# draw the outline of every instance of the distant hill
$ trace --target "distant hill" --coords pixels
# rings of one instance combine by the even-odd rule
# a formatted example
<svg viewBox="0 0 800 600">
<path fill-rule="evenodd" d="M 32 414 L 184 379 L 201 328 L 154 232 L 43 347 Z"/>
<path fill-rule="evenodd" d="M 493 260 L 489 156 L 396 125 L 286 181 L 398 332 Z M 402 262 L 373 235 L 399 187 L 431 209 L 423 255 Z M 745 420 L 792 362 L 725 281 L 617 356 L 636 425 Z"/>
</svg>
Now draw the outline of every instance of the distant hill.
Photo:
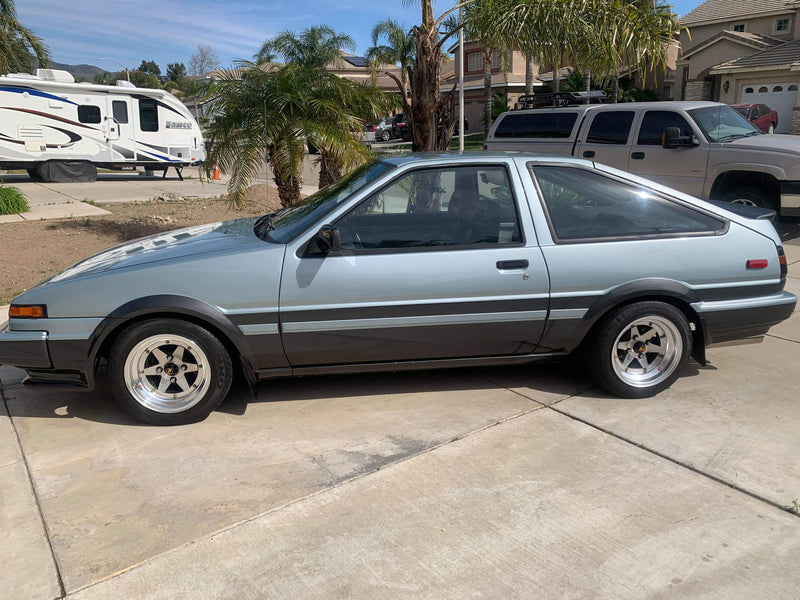
<svg viewBox="0 0 800 600">
<path fill-rule="evenodd" d="M 88 81 L 93 81 L 95 75 L 107 73 L 108 71 L 92 65 L 84 64 L 74 65 L 52 62 L 52 68 L 55 69 L 68 71 L 70 73 L 75 77 L 82 77 Z"/>
</svg>

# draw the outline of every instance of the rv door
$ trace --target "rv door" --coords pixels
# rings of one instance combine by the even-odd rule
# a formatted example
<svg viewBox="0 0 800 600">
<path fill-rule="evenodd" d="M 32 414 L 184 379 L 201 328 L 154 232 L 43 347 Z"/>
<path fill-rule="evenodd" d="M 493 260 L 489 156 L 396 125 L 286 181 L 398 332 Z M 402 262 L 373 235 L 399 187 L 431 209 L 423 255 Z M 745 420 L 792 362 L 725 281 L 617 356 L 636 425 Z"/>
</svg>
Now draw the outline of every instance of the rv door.
<svg viewBox="0 0 800 600">
<path fill-rule="evenodd" d="M 111 162 L 135 161 L 135 146 L 130 116 L 130 97 L 109 95 L 108 100 L 108 109 L 105 123 L 106 137 L 111 150 Z"/>
</svg>

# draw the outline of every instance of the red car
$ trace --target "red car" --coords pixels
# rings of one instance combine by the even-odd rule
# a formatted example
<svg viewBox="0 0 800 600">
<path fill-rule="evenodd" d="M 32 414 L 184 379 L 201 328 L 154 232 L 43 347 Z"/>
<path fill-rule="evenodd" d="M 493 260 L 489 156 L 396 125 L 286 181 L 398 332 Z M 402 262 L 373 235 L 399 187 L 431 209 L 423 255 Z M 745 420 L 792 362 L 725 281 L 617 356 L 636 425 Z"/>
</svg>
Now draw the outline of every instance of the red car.
<svg viewBox="0 0 800 600">
<path fill-rule="evenodd" d="M 732 108 L 738 112 L 752 123 L 756 127 L 763 132 L 768 133 L 773 133 L 778 124 L 778 117 L 777 113 L 766 105 L 753 103 L 749 104 L 744 104 L 732 105 Z"/>
</svg>

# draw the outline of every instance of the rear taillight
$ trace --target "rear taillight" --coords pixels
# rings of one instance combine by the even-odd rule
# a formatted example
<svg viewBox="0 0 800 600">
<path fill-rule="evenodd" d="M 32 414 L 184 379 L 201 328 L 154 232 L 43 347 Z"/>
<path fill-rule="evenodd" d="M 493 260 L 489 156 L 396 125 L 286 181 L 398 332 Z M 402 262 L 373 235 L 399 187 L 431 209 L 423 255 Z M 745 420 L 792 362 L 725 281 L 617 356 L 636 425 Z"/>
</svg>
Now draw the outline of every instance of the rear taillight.
<svg viewBox="0 0 800 600">
<path fill-rule="evenodd" d="M 777 247 L 780 269 L 780 275 L 781 279 L 787 278 L 788 273 L 788 265 L 786 256 L 784 250 L 781 245 Z"/>
<path fill-rule="evenodd" d="M 747 260 L 746 265 L 747 269 L 762 269 L 768 266 L 768 259 L 750 259 L 752 260 Z"/>
<path fill-rule="evenodd" d="M 483 146 L 483 150 L 485 151 L 488 150 L 487 146 L 485 143 Z"/>
</svg>

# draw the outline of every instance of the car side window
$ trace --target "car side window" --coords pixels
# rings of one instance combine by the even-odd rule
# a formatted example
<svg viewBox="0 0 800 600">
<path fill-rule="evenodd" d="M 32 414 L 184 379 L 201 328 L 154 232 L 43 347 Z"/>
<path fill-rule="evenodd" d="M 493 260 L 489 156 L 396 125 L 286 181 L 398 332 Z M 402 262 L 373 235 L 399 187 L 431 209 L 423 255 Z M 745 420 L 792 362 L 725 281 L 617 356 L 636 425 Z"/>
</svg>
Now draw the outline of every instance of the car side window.
<svg viewBox="0 0 800 600">
<path fill-rule="evenodd" d="M 504 166 L 467 166 L 416 170 L 400 176 L 386 187 L 367 198 L 337 222 L 343 250 L 372 252 L 388 249 L 410 249 L 515 245 L 522 243 L 519 220 L 508 174 Z"/>
<path fill-rule="evenodd" d="M 604 174 L 582 168 L 557 166 L 534 166 L 531 169 L 538 184 L 550 221 L 553 232 L 558 241 L 583 240 L 716 232 L 724 228 L 723 222 L 698 210 L 659 196 L 647 189 L 625 183 Z"/>
<path fill-rule="evenodd" d="M 626 144 L 627 142 L 634 116 L 634 111 L 610 111 L 606 112 L 599 112 L 595 115 L 587 136 L 586 143 L 607 144 Z"/>
<path fill-rule="evenodd" d="M 680 136 L 687 137 L 694 135 L 692 128 L 683 116 L 678 113 L 671 111 L 652 110 L 645 113 L 640 129 L 637 143 L 640 145 L 661 145 L 664 131 L 667 127 L 678 127 L 680 130 Z"/>
</svg>

